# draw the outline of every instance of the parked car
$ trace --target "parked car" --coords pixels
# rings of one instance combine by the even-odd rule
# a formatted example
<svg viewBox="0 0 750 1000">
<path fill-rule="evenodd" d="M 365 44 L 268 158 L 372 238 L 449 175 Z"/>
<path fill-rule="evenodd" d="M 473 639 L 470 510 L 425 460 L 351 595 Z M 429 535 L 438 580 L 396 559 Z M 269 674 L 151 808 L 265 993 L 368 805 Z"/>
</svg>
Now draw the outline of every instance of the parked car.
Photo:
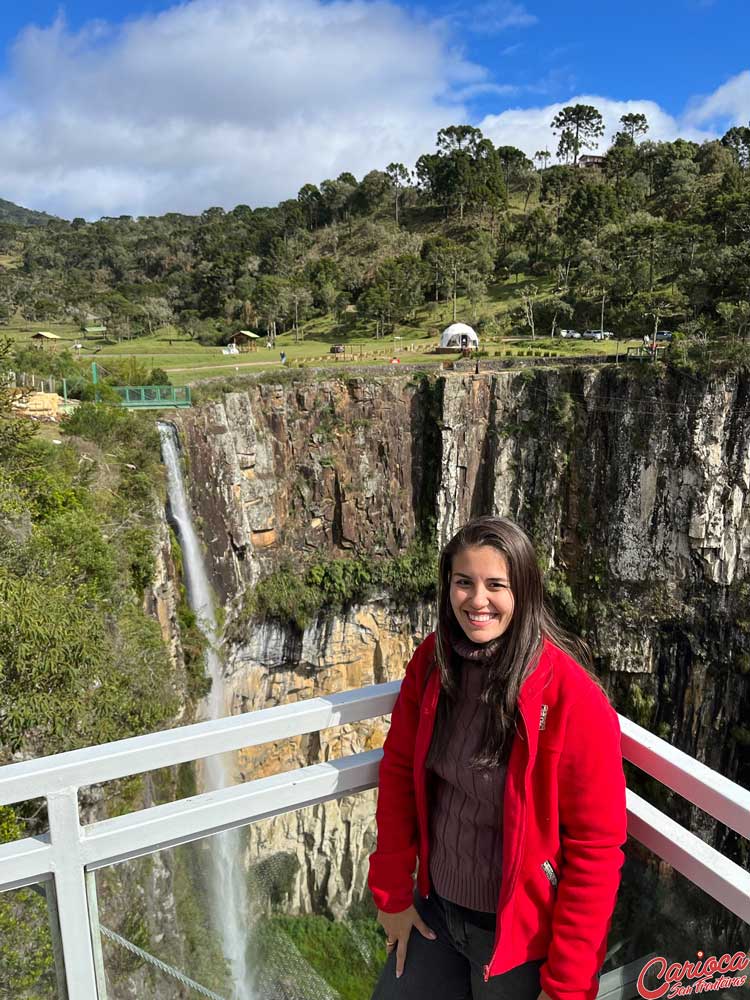
<svg viewBox="0 0 750 1000">
<path fill-rule="evenodd" d="M 335 344 L 331 346 L 329 353 L 334 354 L 341 354 L 345 353 L 345 346 L 342 344 Z"/>
<path fill-rule="evenodd" d="M 673 334 L 668 331 L 657 331 L 655 337 L 656 341 L 669 342 L 673 339 Z"/>
<path fill-rule="evenodd" d="M 597 330 L 586 330 L 582 335 L 582 339 L 589 340 L 597 341 L 601 341 L 604 337 L 601 331 Z"/>
<path fill-rule="evenodd" d="M 562 329 L 560 331 L 560 337 L 564 339 L 581 339 L 581 335 L 579 331 Z"/>
</svg>

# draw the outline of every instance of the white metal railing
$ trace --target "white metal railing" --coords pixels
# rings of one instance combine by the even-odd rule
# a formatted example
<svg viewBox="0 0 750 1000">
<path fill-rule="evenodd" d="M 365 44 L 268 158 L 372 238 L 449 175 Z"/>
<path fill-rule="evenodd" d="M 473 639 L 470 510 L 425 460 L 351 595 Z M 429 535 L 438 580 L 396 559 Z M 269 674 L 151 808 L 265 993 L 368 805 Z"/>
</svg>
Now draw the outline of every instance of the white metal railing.
<svg viewBox="0 0 750 1000">
<path fill-rule="evenodd" d="M 53 879 L 69 1000 L 97 1000 L 97 942 L 91 916 L 97 905 L 92 872 L 101 867 L 168 848 L 278 814 L 375 787 L 381 751 L 371 751 L 275 775 L 81 827 L 77 793 L 83 787 L 248 747 L 389 714 L 401 683 L 391 682 L 11 765 L 0 769 L 0 805 L 43 797 L 48 802 L 49 834 L 0 846 L 0 891 Z M 744 921 L 750 922 L 750 874 L 628 789 L 629 833 Z M 741 835 L 750 838 L 750 793 L 621 716 L 624 757 Z"/>
</svg>

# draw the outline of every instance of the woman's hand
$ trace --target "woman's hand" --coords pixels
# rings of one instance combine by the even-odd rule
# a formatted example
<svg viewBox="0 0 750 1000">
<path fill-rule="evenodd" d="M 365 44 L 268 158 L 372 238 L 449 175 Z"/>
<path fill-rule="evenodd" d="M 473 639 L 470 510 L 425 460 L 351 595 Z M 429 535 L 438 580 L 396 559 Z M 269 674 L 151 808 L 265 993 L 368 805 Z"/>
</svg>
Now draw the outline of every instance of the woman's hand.
<svg viewBox="0 0 750 1000">
<path fill-rule="evenodd" d="M 537 999 L 538 1000 L 551 1000 L 551 998 L 546 994 L 544 990 L 541 990 Z"/>
<path fill-rule="evenodd" d="M 398 913 L 387 913 L 379 910 L 377 920 L 384 929 L 386 936 L 386 947 L 389 954 L 396 949 L 396 978 L 400 978 L 404 969 L 408 943 L 412 927 L 416 928 L 427 940 L 436 940 L 436 935 L 424 922 L 419 915 L 415 907 L 412 905 L 405 910 Z"/>
</svg>

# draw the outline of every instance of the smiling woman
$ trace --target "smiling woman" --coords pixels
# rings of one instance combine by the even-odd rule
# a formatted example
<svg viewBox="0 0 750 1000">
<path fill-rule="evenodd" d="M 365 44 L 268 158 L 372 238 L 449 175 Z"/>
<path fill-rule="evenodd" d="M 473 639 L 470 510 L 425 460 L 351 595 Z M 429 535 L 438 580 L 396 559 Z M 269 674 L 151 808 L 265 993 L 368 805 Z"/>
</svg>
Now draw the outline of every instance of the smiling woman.
<svg viewBox="0 0 750 1000">
<path fill-rule="evenodd" d="M 518 526 L 505 518 L 483 517 L 468 523 L 444 548 L 439 563 L 438 630 L 420 645 L 407 667 L 381 762 L 377 815 L 378 839 L 368 877 L 390 952 L 372 1000 L 471 997 L 475 1000 L 562 1000 L 594 1000 L 618 885 L 626 831 L 625 788 L 617 716 L 588 667 L 590 657 L 584 643 L 564 633 L 544 606 L 542 578 L 531 542 Z"/>
<path fill-rule="evenodd" d="M 455 618 L 470 639 L 476 642 L 487 642 L 502 635 L 507 629 L 512 617 L 515 603 L 510 584 L 509 570 L 506 558 L 494 546 L 469 546 L 456 554 L 453 561 L 450 585 L 450 602 Z"/>
</svg>

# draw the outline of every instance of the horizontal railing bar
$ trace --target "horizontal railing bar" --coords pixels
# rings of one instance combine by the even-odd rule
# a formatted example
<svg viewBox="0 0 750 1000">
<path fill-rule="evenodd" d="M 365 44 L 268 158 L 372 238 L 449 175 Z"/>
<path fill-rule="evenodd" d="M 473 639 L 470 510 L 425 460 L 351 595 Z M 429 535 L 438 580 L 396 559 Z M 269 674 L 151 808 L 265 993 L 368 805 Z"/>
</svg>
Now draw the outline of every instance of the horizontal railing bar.
<svg viewBox="0 0 750 1000">
<path fill-rule="evenodd" d="M 0 845 L 0 891 L 15 889 L 40 882 L 51 877 L 53 870 L 53 854 L 48 835 L 27 838 Z"/>
<path fill-rule="evenodd" d="M 627 795 L 628 821 L 628 833 L 721 904 L 745 921 L 750 923 L 750 874 L 629 789 Z"/>
<path fill-rule="evenodd" d="M 0 806 L 40 797 L 64 788 L 81 787 L 204 758 L 209 756 L 377 717 L 391 712 L 401 683 L 396 681 L 301 701 L 114 742 L 4 766 L 0 770 Z"/>
<path fill-rule="evenodd" d="M 373 750 L 334 761 L 294 770 L 97 823 L 83 829 L 79 858 L 91 870 L 169 848 L 279 814 L 375 787 L 382 750 Z M 743 920 L 750 922 L 750 874 L 628 789 L 628 833 Z M 53 871 L 52 852 L 46 836 L 19 841 L 0 847 L 0 886 L 6 890 L 48 878 Z"/>
<path fill-rule="evenodd" d="M 637 986 L 637 980 L 644 965 L 652 955 L 651 954 L 614 969 L 602 975 L 600 979 L 599 989 L 595 1000 L 627 1000 L 638 995 Z"/>
<path fill-rule="evenodd" d="M 620 716 L 623 755 L 633 764 L 742 836 L 750 840 L 750 790 L 744 788 L 625 717 Z"/>
<path fill-rule="evenodd" d="M 86 867 L 91 870 L 177 846 L 276 815 L 375 787 L 378 779 L 378 767 L 383 751 L 372 750 L 322 764 L 318 764 L 263 778 L 92 824 L 83 830 L 81 851 Z"/>
</svg>

